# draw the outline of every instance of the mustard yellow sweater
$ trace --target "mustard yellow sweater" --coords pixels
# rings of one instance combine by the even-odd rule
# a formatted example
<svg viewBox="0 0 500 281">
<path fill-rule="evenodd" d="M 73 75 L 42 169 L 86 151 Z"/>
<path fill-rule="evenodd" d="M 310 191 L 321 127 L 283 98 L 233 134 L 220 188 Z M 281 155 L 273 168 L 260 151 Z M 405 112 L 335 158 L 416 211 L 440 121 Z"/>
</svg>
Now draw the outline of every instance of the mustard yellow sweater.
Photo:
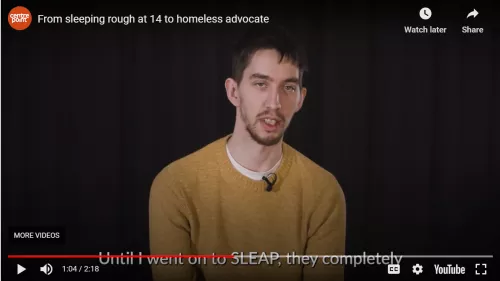
<svg viewBox="0 0 500 281">
<path fill-rule="evenodd" d="M 241 259 L 227 259 L 226 265 L 213 265 L 214 261 L 210 259 L 197 265 L 190 265 L 188 259 L 180 259 L 184 265 L 173 265 L 178 260 L 163 261 L 170 264 L 152 265 L 154 280 L 205 280 L 210 281 L 249 280 L 264 281 L 271 280 L 304 281 L 343 280 L 343 266 L 323 265 L 320 258 L 314 267 L 310 265 L 289 265 L 285 255 L 291 253 L 298 255 L 343 255 L 345 247 L 345 198 L 342 190 L 334 176 L 288 145 L 283 143 L 283 160 L 277 172 L 277 181 L 270 192 L 265 191 L 267 184 L 263 181 L 255 181 L 241 174 L 232 165 L 225 150 L 228 135 L 187 156 L 168 165 L 154 179 L 150 195 L 150 249 L 152 255 L 212 255 L 230 255 L 235 251 L 248 256 L 250 252 L 265 253 L 277 252 L 283 256 L 272 264 L 262 261 L 259 265 L 243 264 Z M 247 256 L 244 263 L 251 263 Z M 251 261 L 257 264 L 259 259 Z"/>
</svg>

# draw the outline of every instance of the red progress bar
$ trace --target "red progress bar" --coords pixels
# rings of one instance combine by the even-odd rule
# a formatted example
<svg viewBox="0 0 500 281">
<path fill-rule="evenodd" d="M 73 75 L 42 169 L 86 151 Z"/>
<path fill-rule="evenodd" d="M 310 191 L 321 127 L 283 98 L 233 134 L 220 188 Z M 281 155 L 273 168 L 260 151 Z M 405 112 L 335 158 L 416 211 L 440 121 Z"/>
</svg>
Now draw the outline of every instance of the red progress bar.
<svg viewBox="0 0 500 281">
<path fill-rule="evenodd" d="M 168 258 L 226 258 L 230 259 L 234 258 L 234 255 L 8 255 L 8 259 L 87 259 L 110 258 Z"/>
</svg>

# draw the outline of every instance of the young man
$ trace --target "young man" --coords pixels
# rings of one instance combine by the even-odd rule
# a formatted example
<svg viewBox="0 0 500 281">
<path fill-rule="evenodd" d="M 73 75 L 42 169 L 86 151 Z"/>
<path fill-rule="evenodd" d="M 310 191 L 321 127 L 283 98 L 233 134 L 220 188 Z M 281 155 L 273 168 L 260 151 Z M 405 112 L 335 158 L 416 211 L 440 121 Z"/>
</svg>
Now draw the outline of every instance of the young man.
<svg viewBox="0 0 500 281">
<path fill-rule="evenodd" d="M 295 113 L 299 111 L 306 96 L 306 90 L 301 83 L 305 67 L 304 58 L 292 37 L 281 29 L 266 26 L 247 33 L 236 47 L 233 58 L 233 75 L 225 81 L 227 97 L 236 109 L 236 119 L 233 133 L 220 139 L 189 155 L 170 164 L 159 173 L 152 184 L 150 199 L 150 237 L 151 255 L 212 255 L 230 255 L 237 252 L 247 255 L 246 259 L 227 259 L 225 265 L 213 265 L 217 260 L 208 259 L 206 264 L 190 265 L 187 259 L 182 259 L 184 265 L 153 265 L 153 280 L 259 280 L 301 280 L 310 281 L 343 279 L 343 266 L 323 265 L 321 257 L 312 265 L 313 259 L 306 265 L 297 264 L 299 259 L 287 259 L 286 254 L 305 255 L 344 255 L 346 219 L 344 194 L 335 177 L 283 141 L 283 136 Z M 283 256 L 272 264 L 263 260 L 249 258 L 250 252 L 265 253 L 276 252 Z"/>
</svg>

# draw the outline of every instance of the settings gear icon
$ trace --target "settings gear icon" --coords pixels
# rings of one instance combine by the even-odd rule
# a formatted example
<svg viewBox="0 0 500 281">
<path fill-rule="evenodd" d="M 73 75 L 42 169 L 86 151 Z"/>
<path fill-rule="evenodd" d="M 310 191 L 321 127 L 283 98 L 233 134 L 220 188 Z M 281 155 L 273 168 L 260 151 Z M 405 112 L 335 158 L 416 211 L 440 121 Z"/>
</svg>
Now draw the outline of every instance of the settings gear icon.
<svg viewBox="0 0 500 281">
<path fill-rule="evenodd" d="M 413 264 L 412 271 L 413 273 L 417 275 L 421 274 L 423 271 L 423 266 L 419 264 L 415 264 L 414 266 Z"/>
</svg>

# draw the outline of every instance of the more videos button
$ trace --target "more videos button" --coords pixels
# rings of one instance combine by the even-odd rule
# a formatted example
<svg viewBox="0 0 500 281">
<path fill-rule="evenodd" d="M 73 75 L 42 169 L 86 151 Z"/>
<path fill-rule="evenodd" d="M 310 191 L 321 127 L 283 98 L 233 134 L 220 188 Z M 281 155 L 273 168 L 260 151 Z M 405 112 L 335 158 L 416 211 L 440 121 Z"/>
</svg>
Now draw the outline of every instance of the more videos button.
<svg viewBox="0 0 500 281">
<path fill-rule="evenodd" d="M 63 227 L 9 227 L 9 239 L 12 244 L 23 244 L 27 245 L 40 244 L 64 244 L 65 238 L 65 232 Z"/>
</svg>

